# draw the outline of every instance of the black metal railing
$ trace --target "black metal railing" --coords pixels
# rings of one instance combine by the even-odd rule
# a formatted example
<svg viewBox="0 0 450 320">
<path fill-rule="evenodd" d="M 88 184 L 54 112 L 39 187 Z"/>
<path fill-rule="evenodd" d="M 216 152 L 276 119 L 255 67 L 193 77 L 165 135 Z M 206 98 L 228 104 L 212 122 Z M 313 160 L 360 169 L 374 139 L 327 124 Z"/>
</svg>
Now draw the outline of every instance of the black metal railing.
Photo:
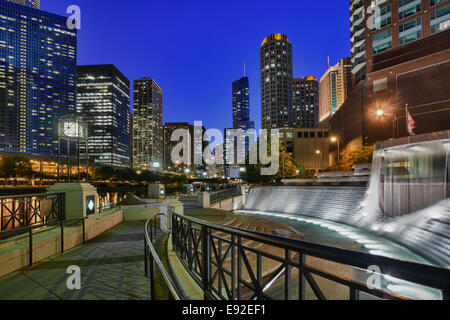
<svg viewBox="0 0 450 320">
<path fill-rule="evenodd" d="M 0 232 L 14 230 L 19 232 L 19 229 L 35 225 L 47 224 L 65 220 L 64 209 L 64 193 L 57 193 L 55 194 L 44 194 L 22 195 L 0 197 Z M 14 234 L 14 232 L 8 232 L 8 234 Z"/>
<path fill-rule="evenodd" d="M 213 192 L 210 192 L 210 203 L 213 204 L 226 199 L 236 196 L 241 195 L 241 191 L 240 186 L 239 187 L 238 185 L 231 188 Z"/>
<path fill-rule="evenodd" d="M 159 257 L 154 247 L 154 241 L 156 240 L 157 232 L 157 218 L 163 216 L 163 214 L 155 214 L 145 224 L 144 254 L 145 268 L 145 276 L 149 277 L 150 291 L 150 300 L 157 300 L 156 285 L 156 267 L 158 268 L 169 292 L 169 299 L 180 300 L 187 300 L 185 293 L 180 288 L 179 284 L 172 279 Z"/>
<path fill-rule="evenodd" d="M 396 293 L 387 286 L 387 279 L 399 281 L 421 287 L 439 294 L 439 298 L 446 300 L 450 299 L 450 270 L 437 267 L 410 262 L 296 240 L 230 227 L 176 214 L 171 212 L 173 249 L 187 271 L 202 289 L 205 299 L 230 300 L 263 300 L 280 299 L 291 300 L 295 299 L 304 300 L 314 295 L 317 299 L 325 300 L 329 294 L 334 298 L 337 291 L 340 295 L 339 299 L 346 298 L 355 301 L 363 296 L 372 298 L 391 299 L 408 299 L 412 297 Z M 367 280 L 370 275 L 367 270 L 376 265 L 380 271 L 377 275 L 386 283 L 380 282 L 380 287 L 369 287 Z M 165 277 L 167 283 L 174 280 Z"/>
<path fill-rule="evenodd" d="M 59 228 L 60 232 L 60 253 L 64 253 L 65 248 L 64 245 L 64 233 L 65 227 L 72 226 L 81 222 L 82 228 L 82 243 L 85 244 L 86 242 L 86 229 L 85 220 L 88 218 L 80 218 L 78 219 L 52 221 L 45 223 L 40 224 L 36 224 L 24 227 L 14 229 L 6 230 L 0 232 L 0 239 L 9 238 L 13 236 L 21 235 L 19 236 L 27 235 L 28 249 L 28 262 L 29 266 L 32 266 L 34 262 L 33 256 L 34 244 L 34 237 L 42 233 L 48 232 L 53 230 Z"/>
</svg>

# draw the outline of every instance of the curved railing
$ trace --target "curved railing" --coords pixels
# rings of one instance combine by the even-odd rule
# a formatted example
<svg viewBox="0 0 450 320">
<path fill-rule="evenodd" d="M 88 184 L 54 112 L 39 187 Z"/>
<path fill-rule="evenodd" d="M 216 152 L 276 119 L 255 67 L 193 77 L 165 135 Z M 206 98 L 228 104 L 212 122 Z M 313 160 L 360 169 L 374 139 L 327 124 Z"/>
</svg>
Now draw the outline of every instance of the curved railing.
<svg viewBox="0 0 450 320">
<path fill-rule="evenodd" d="M 146 277 L 149 277 L 150 283 L 150 300 L 157 300 L 155 281 L 156 279 L 155 275 L 156 267 L 158 268 L 167 286 L 171 298 L 177 300 L 186 300 L 188 299 L 184 293 L 179 287 L 177 283 L 171 277 L 159 257 L 153 245 L 157 234 L 157 217 L 160 217 L 164 214 L 155 214 L 146 222 L 145 227 L 144 255 L 145 259 L 145 273 Z"/>
<path fill-rule="evenodd" d="M 399 299 L 425 299 L 430 296 L 420 296 L 412 297 L 408 294 L 403 295 L 389 289 L 388 284 L 393 282 L 397 285 L 413 286 L 416 290 L 433 292 L 433 298 L 450 300 L 450 270 L 438 267 L 410 262 L 281 237 L 217 224 L 169 212 L 172 225 L 172 244 L 176 255 L 192 278 L 202 288 L 205 299 L 222 300 L 257 300 L 281 299 L 290 300 L 295 299 L 304 300 L 314 295 L 316 299 L 326 300 L 328 293 L 338 287 L 344 298 L 355 300 L 364 298 Z M 187 299 L 176 282 L 171 278 L 158 257 L 151 241 L 158 215 L 151 218 L 146 225 L 146 262 L 148 249 L 150 254 L 150 280 L 153 300 L 155 297 L 154 263 L 159 269 L 174 299 Z M 380 284 L 371 287 L 367 279 L 372 276 L 380 276 Z M 351 269 L 351 277 L 335 270 Z M 367 272 L 377 266 L 380 271 Z"/>
</svg>

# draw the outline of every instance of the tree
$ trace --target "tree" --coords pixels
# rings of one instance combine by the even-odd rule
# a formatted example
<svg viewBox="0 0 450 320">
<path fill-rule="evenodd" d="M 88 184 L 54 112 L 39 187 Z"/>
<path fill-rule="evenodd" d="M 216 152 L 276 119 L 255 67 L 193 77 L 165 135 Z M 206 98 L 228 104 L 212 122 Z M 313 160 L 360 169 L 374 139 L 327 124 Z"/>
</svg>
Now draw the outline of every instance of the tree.
<svg viewBox="0 0 450 320">
<path fill-rule="evenodd" d="M 97 181 L 103 181 L 107 180 L 112 179 L 115 173 L 115 171 L 113 167 L 109 166 L 102 166 L 98 167 L 95 167 L 93 170 L 93 179 Z"/>
<path fill-rule="evenodd" d="M 4 156 L 0 162 L 0 176 L 5 179 L 5 186 L 8 178 L 14 178 L 14 184 L 17 185 L 17 178 L 33 179 L 36 175 L 32 168 L 32 164 L 30 160 L 24 157 L 18 156 Z"/>
<path fill-rule="evenodd" d="M 247 182 L 252 183 L 268 183 L 274 181 L 280 182 L 282 179 L 287 178 L 294 177 L 296 173 L 300 166 L 292 156 L 292 154 L 287 152 L 285 147 L 280 143 L 279 152 L 279 169 L 276 175 L 270 176 L 265 176 L 261 175 L 261 168 L 265 167 L 260 163 L 253 165 L 246 165 L 246 178 Z M 269 135 L 267 144 L 268 152 L 268 156 L 271 157 L 271 138 Z"/>
<path fill-rule="evenodd" d="M 353 166 L 356 164 L 363 164 L 372 162 L 373 154 L 375 145 L 371 146 L 363 146 L 361 149 L 354 151 L 347 150 L 341 153 L 341 170 L 353 170 Z"/>
<path fill-rule="evenodd" d="M 133 169 L 129 168 L 125 168 L 121 169 L 115 170 L 114 175 L 114 180 L 119 181 L 136 181 L 137 177 L 137 175 L 135 171 Z"/>
</svg>

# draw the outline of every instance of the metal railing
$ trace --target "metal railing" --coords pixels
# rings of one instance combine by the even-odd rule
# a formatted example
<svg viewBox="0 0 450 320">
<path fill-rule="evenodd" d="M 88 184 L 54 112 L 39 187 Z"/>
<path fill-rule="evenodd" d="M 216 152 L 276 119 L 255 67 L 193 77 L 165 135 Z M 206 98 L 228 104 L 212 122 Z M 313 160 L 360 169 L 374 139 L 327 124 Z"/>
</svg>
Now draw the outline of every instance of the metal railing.
<svg viewBox="0 0 450 320">
<path fill-rule="evenodd" d="M 193 218 L 179 215 L 172 212 L 172 239 L 175 252 L 187 271 L 202 289 L 205 299 L 230 300 L 263 300 L 278 299 L 291 300 L 296 299 L 303 300 L 307 298 L 307 286 L 317 299 L 325 300 L 329 290 L 339 287 L 351 301 L 359 299 L 361 293 L 381 299 L 410 299 L 408 297 L 397 294 L 385 288 L 371 288 L 365 283 L 346 276 L 326 271 L 340 266 L 352 270 L 353 274 L 362 273 L 366 274 L 369 267 L 378 266 L 382 272 L 381 276 L 425 287 L 441 293 L 444 300 L 450 299 L 450 270 L 433 266 L 403 261 L 385 257 L 269 235 L 216 224 Z M 322 268 L 317 267 L 317 261 L 321 262 Z M 326 279 L 326 285 L 319 278 Z M 323 268 L 324 262 L 329 268 Z M 172 281 L 169 277 L 165 282 Z"/>
<path fill-rule="evenodd" d="M 44 225 L 64 220 L 64 193 L 58 193 L 54 194 L 40 194 L 26 195 L 8 196 L 0 197 L 0 232 L 14 230 L 20 233 L 20 229 L 26 227 L 43 224 Z M 8 232 L 8 234 L 15 234 L 12 232 Z"/>
<path fill-rule="evenodd" d="M 82 243 L 85 244 L 86 242 L 86 231 L 85 220 L 88 218 L 79 218 L 79 219 L 52 221 L 47 223 L 31 225 L 26 227 L 19 228 L 1 231 L 0 234 L 0 240 L 4 236 L 10 234 L 13 236 L 17 236 L 18 233 L 22 235 L 27 234 L 28 238 L 28 262 L 29 266 L 33 266 L 33 242 L 34 244 L 33 236 L 50 231 L 57 228 L 60 228 L 60 253 L 64 253 L 64 228 L 75 224 L 82 223 Z M 32 231 L 37 230 L 36 233 Z"/>
<path fill-rule="evenodd" d="M 145 224 L 144 254 L 145 264 L 145 276 L 149 277 L 150 291 L 150 300 L 157 300 L 156 288 L 155 284 L 156 278 L 155 274 L 157 266 L 165 282 L 169 292 L 169 299 L 180 300 L 188 300 L 185 294 L 176 281 L 173 280 L 164 266 L 157 253 L 154 247 L 154 243 L 157 233 L 157 218 L 162 216 L 164 214 L 155 214 Z"/>
<path fill-rule="evenodd" d="M 231 197 L 241 195 L 241 190 L 239 186 L 234 186 L 234 187 L 227 189 L 222 190 L 213 192 L 210 192 L 210 203 L 213 204 Z"/>
</svg>

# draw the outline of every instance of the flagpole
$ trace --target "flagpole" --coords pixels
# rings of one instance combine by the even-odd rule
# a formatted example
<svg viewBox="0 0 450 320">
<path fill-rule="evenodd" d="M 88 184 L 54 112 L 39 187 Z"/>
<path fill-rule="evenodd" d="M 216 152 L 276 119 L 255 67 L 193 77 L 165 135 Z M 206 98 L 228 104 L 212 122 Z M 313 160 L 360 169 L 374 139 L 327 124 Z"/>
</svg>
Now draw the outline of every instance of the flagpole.
<svg viewBox="0 0 450 320">
<path fill-rule="evenodd" d="M 405 104 L 405 113 L 406 111 L 405 115 L 406 125 L 406 130 L 408 134 L 408 136 L 412 136 L 411 135 L 409 124 L 409 117 L 408 104 Z"/>
</svg>

